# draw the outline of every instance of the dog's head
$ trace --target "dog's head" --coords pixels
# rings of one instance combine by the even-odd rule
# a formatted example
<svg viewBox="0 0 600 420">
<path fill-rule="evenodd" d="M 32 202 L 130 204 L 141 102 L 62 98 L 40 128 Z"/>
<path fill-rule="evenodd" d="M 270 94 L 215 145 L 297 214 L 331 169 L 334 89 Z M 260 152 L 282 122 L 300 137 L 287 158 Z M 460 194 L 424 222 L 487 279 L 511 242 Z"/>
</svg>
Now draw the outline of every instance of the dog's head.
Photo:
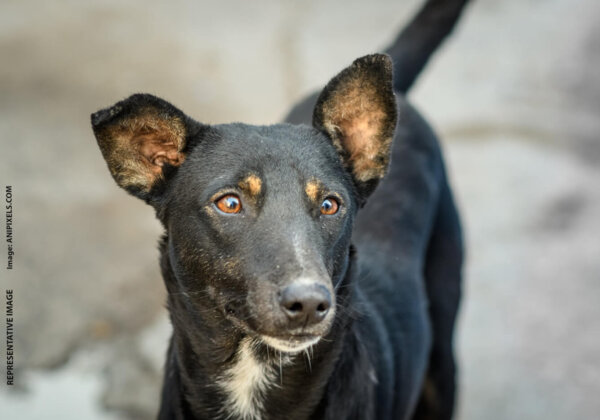
<svg viewBox="0 0 600 420">
<path fill-rule="evenodd" d="M 396 106 L 392 86 L 391 62 L 386 55 L 373 55 L 359 59 L 329 82 L 321 94 L 314 110 L 313 126 L 281 124 L 270 126 L 253 126 L 241 124 L 209 125 L 198 123 L 167 102 L 150 95 L 138 94 L 92 115 L 93 129 L 112 176 L 121 187 L 152 205 L 167 231 L 165 248 L 174 280 L 167 284 L 168 291 L 187 298 L 186 308 L 210 318 L 228 319 L 245 333 L 259 337 L 267 344 L 281 351 L 296 352 L 314 343 L 329 331 L 336 313 L 336 288 L 346 271 L 354 213 L 386 172 L 396 120 Z"/>
</svg>

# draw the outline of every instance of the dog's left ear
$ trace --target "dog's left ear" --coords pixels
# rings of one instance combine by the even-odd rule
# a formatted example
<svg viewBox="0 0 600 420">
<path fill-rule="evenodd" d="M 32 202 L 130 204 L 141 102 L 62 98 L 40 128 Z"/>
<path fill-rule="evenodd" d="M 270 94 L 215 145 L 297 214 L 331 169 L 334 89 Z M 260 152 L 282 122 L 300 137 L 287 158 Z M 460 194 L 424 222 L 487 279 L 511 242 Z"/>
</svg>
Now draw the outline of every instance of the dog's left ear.
<svg viewBox="0 0 600 420">
<path fill-rule="evenodd" d="M 352 175 L 358 191 L 363 199 L 373 192 L 378 182 L 385 174 L 389 165 L 391 146 L 397 121 L 397 109 L 392 82 L 392 63 L 390 57 L 381 53 L 359 58 L 330 81 L 320 94 L 313 113 L 313 126 L 327 134 L 338 151 L 343 163 Z"/>
</svg>

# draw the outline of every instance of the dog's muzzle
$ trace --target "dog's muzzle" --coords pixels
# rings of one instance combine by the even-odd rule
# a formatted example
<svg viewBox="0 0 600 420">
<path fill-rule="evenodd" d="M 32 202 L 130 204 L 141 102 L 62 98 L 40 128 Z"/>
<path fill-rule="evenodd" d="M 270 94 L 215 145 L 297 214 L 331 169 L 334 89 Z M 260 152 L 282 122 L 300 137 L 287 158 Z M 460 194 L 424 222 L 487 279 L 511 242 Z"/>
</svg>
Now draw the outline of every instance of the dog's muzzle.
<svg viewBox="0 0 600 420">
<path fill-rule="evenodd" d="M 272 348 L 284 352 L 298 352 L 306 349 L 316 344 L 324 334 L 328 332 L 334 312 L 335 298 L 330 290 L 320 282 L 303 278 L 281 288 L 276 300 L 280 308 L 277 315 L 280 321 L 277 333 L 262 336 L 263 341 Z"/>
</svg>

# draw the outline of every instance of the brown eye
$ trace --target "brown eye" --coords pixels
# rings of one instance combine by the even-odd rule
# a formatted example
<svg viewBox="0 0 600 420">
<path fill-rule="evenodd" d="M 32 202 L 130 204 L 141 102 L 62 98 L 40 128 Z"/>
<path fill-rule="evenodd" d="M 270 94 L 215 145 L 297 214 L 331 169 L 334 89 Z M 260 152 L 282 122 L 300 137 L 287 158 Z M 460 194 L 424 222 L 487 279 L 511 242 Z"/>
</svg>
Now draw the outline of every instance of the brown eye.
<svg viewBox="0 0 600 420">
<path fill-rule="evenodd" d="M 231 194 L 227 194 L 218 199 L 215 203 L 218 209 L 224 213 L 233 214 L 241 212 L 242 207 L 240 199 L 237 195 Z"/>
<path fill-rule="evenodd" d="M 339 206 L 339 204 L 337 200 L 333 198 L 326 198 L 321 205 L 321 209 L 320 210 L 322 214 L 327 215 L 332 215 L 338 212 Z"/>
</svg>

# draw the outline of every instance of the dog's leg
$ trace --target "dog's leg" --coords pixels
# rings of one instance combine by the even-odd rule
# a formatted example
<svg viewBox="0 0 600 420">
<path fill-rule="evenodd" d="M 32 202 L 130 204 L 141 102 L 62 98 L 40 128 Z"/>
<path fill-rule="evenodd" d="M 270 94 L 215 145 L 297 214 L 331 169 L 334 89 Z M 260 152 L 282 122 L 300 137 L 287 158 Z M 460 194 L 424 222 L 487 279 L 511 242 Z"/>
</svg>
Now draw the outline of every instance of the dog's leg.
<svg viewBox="0 0 600 420">
<path fill-rule="evenodd" d="M 433 341 L 428 370 L 422 394 L 413 419 L 451 419 L 454 410 L 456 383 L 456 368 L 453 350 L 453 332 L 460 299 L 463 255 L 463 242 L 458 214 L 447 183 L 444 179 L 444 184 L 440 197 L 437 213 L 427 251 L 425 267 L 426 288 L 429 301 L 429 311 L 433 334 Z"/>
</svg>

